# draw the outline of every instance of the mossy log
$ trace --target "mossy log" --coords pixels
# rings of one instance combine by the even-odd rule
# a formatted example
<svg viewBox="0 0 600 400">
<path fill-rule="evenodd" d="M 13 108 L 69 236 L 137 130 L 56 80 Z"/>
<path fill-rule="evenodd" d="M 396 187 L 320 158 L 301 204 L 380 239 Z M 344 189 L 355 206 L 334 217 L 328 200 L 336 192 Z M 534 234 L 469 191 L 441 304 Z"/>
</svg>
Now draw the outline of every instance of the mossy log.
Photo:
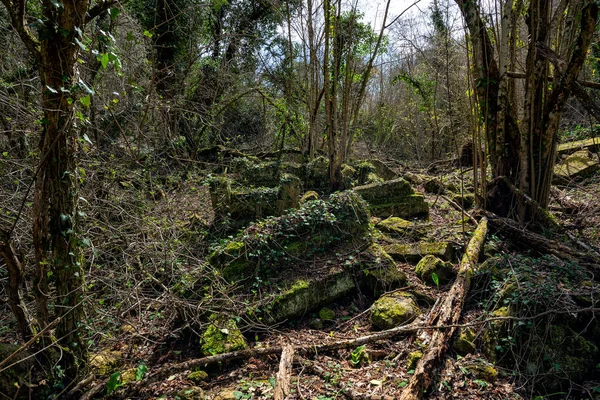
<svg viewBox="0 0 600 400">
<path fill-rule="evenodd" d="M 437 309 L 432 310 L 430 321 L 434 326 L 456 325 L 460 318 L 471 283 L 471 279 L 476 269 L 479 257 L 487 232 L 487 218 L 484 217 L 480 222 L 472 238 L 460 263 L 458 275 L 455 282 L 443 301 Z M 450 328 L 446 330 L 435 330 L 431 333 L 424 332 L 430 338 L 428 347 L 417 364 L 415 372 L 406 388 L 402 393 L 400 400 L 410 400 L 422 398 L 429 388 L 434 378 L 434 373 L 440 365 L 441 359 L 454 332 L 455 328 Z"/>
</svg>

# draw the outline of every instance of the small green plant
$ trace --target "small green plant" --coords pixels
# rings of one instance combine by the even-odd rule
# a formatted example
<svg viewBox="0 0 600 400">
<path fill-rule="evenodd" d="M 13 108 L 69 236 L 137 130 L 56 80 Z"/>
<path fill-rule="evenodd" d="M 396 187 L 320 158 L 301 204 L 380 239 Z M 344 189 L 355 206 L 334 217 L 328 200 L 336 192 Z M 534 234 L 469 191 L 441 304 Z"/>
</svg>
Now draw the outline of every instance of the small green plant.
<svg viewBox="0 0 600 400">
<path fill-rule="evenodd" d="M 110 395 L 120 387 L 124 385 L 121 381 L 121 373 L 120 371 L 116 371 L 110 375 L 109 379 L 107 383 L 107 395 Z"/>
<path fill-rule="evenodd" d="M 431 277 L 433 281 L 436 285 L 439 290 L 439 278 L 438 276 L 434 271 L 431 276 Z"/>
<path fill-rule="evenodd" d="M 144 363 L 140 363 L 137 368 L 136 371 L 136 381 L 141 381 L 143 378 L 148 369 L 146 365 Z"/>
<path fill-rule="evenodd" d="M 366 345 L 361 345 L 351 352 L 351 361 L 352 365 L 356 366 L 360 364 L 364 359 L 364 357 L 363 353 L 366 349 Z"/>
</svg>

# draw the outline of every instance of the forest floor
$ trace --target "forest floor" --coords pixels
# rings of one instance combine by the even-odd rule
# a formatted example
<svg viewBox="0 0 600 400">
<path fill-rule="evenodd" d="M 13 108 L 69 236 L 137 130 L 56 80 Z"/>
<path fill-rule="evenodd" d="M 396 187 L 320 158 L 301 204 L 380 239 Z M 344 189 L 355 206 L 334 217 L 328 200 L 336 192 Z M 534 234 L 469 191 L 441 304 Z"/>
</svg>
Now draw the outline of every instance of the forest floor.
<svg viewBox="0 0 600 400">
<path fill-rule="evenodd" d="M 94 315 L 88 319 L 88 342 L 92 347 L 92 354 L 123 376 L 132 371 L 151 373 L 188 360 L 202 357 L 196 329 L 189 321 L 204 311 L 195 310 L 174 294 L 207 254 L 208 227 L 214 218 L 208 191 L 199 178 L 189 176 L 170 182 L 171 171 L 165 172 L 160 185 L 144 170 L 138 168 L 111 181 L 99 172 L 87 173 L 93 184 L 83 190 L 93 221 L 86 232 L 95 244 L 89 251 L 97 268 L 90 271 L 88 304 Z M 398 399 L 414 373 L 417 353 L 425 347 L 413 331 L 358 347 L 322 352 L 294 359 L 289 399 Z M 450 345 L 427 399 L 598 398 L 599 382 L 575 382 L 552 393 L 534 392 L 535 383 L 546 378 L 537 376 L 518 349 L 507 344 L 503 350 L 511 353 L 512 364 L 499 362 L 478 349 L 461 357 Z M 131 386 L 117 384 L 107 395 L 107 377 L 89 380 L 87 395 L 105 398 L 190 399 L 269 399 L 274 397 L 275 378 L 279 367 L 279 353 L 268 356 L 222 362 L 202 368 L 208 375 L 192 376 L 197 367 L 182 371 L 176 368 L 163 379 Z M 318 322 L 318 310 L 307 313 L 303 318 L 273 326 L 254 326 L 245 333 L 249 348 L 318 345 L 369 335 L 374 332 L 368 312 L 375 299 L 365 293 L 345 297 L 326 306 L 336 314 L 332 319 Z M 596 175 L 584 182 L 554 191 L 550 209 L 561 226 L 562 236 L 597 246 L 600 241 L 600 177 Z M 463 211 L 459 211 L 441 195 L 425 194 L 431 210 L 429 240 L 448 241 L 460 247 L 465 247 L 474 228 Z M 491 310 L 484 297 L 502 288 L 485 275 L 476 277 L 461 320 L 461 324 L 479 326 Z M 446 294 L 451 285 L 426 285 L 417 277 L 411 264 L 398 262 L 398 267 L 407 274 L 409 286 L 437 302 Z M 496 254 L 533 256 L 532 252 L 521 249 L 498 235 L 489 235 L 487 245 Z M 2 303 L 0 310 L 0 342 L 18 343 L 8 307 Z M 218 293 L 219 286 L 214 287 L 216 300 L 226 305 L 228 293 Z M 113 270 L 108 267 L 116 263 L 125 267 Z M 455 171 L 453 179 L 461 179 L 460 171 Z M 422 183 L 414 188 L 424 194 Z M 112 173 L 109 167 L 102 174 Z"/>
</svg>

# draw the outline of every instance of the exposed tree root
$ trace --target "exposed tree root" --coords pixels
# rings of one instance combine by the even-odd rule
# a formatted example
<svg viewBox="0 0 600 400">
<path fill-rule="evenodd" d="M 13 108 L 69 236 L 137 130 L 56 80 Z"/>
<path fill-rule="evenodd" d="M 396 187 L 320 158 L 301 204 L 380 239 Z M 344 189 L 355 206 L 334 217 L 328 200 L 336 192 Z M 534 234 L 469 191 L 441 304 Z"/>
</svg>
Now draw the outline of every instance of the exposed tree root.
<svg viewBox="0 0 600 400">
<path fill-rule="evenodd" d="M 479 257 L 487 232 L 487 218 L 484 217 L 480 222 L 472 238 L 460 263 L 458 275 L 452 287 L 437 310 L 432 310 L 431 315 L 435 316 L 435 321 L 430 321 L 436 325 L 454 325 L 459 321 L 471 283 L 471 279 L 476 269 Z M 428 347 L 423 356 L 418 363 L 406 389 L 402 393 L 400 400 L 420 399 L 430 386 L 434 378 L 434 374 L 437 370 L 448 343 L 454 332 L 455 328 L 450 328 L 446 330 L 435 330 L 431 335 Z"/>
</svg>

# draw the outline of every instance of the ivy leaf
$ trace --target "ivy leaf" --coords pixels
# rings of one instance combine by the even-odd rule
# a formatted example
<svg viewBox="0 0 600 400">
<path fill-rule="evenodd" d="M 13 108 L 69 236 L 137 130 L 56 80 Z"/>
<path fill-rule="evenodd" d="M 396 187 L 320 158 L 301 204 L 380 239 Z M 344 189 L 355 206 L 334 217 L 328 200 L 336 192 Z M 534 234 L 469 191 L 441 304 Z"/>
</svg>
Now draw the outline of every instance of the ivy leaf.
<svg viewBox="0 0 600 400">
<path fill-rule="evenodd" d="M 150 38 L 154 37 L 153 36 L 153 34 L 147 30 L 146 29 L 143 33 L 144 36 Z"/>
<path fill-rule="evenodd" d="M 142 363 L 138 365 L 136 372 L 136 381 L 140 381 L 142 380 L 144 375 L 147 371 L 148 369 L 146 365 Z"/>
<path fill-rule="evenodd" d="M 109 61 L 109 55 L 106 53 L 102 53 L 100 57 L 100 61 L 103 69 L 106 69 L 108 65 Z"/>
<path fill-rule="evenodd" d="M 111 394 L 123 384 L 120 383 L 121 379 L 121 373 L 122 372 L 118 371 L 110 375 L 109 379 L 107 383 L 107 395 Z"/>
<path fill-rule="evenodd" d="M 431 277 L 433 281 L 439 289 L 439 278 L 438 276 L 434 271 L 431 276 Z"/>
<path fill-rule="evenodd" d="M 109 9 L 109 13 L 111 20 L 115 20 L 121 12 L 119 8 L 115 7 L 113 7 Z"/>
<path fill-rule="evenodd" d="M 85 107 L 90 107 L 91 103 L 91 97 L 89 94 L 85 96 L 80 98 L 79 100 L 81 104 Z"/>
</svg>

